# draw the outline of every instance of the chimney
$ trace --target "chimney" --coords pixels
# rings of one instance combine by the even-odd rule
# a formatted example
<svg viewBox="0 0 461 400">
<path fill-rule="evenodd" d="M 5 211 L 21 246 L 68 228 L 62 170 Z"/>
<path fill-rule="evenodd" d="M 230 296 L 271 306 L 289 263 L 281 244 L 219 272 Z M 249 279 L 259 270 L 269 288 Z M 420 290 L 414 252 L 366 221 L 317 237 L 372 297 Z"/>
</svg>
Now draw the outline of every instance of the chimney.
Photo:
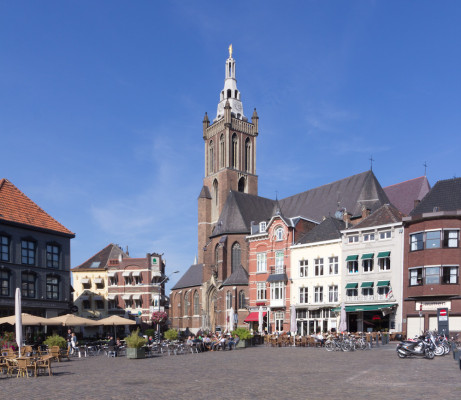
<svg viewBox="0 0 461 400">
<path fill-rule="evenodd" d="M 414 201 L 414 208 L 415 208 L 420 204 L 421 200 L 417 199 L 415 200 Z"/>
<path fill-rule="evenodd" d="M 348 229 L 348 225 L 349 225 L 351 221 L 350 220 L 351 214 L 346 211 L 348 210 L 344 210 L 343 215 L 343 220 L 346 224 L 346 229 Z"/>
<path fill-rule="evenodd" d="M 363 205 L 362 208 L 362 219 L 365 219 L 367 217 L 371 214 L 371 210 L 367 208 L 367 207 Z"/>
</svg>

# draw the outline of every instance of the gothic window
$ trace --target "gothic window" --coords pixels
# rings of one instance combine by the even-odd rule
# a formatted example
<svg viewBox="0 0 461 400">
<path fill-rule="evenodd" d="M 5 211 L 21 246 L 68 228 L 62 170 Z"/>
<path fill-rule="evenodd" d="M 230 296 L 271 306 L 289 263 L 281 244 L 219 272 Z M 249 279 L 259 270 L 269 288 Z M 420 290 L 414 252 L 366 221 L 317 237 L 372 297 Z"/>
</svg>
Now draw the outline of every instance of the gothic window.
<svg viewBox="0 0 461 400">
<path fill-rule="evenodd" d="M 209 146 L 209 173 L 213 173 L 214 171 L 214 145 L 213 141 L 210 141 Z"/>
<path fill-rule="evenodd" d="M 190 301 L 189 292 L 187 292 L 184 297 L 184 314 L 185 316 L 189 315 Z"/>
<path fill-rule="evenodd" d="M 227 92 L 227 98 L 231 98 L 231 93 L 232 95 L 231 89 L 228 89 Z"/>
<path fill-rule="evenodd" d="M 242 289 L 239 293 L 239 304 L 238 308 L 240 309 L 244 309 L 246 305 L 245 302 L 245 293 Z"/>
<path fill-rule="evenodd" d="M 193 311 L 194 315 L 199 315 L 200 306 L 199 303 L 199 296 L 198 291 L 196 291 L 194 292 L 193 301 Z"/>
<path fill-rule="evenodd" d="M 241 251 L 240 244 L 237 242 L 233 244 L 232 249 L 231 271 L 232 272 L 233 272 L 237 269 L 236 268 L 240 266 L 241 262 Z"/>
<path fill-rule="evenodd" d="M 237 168 L 238 162 L 238 138 L 236 134 L 234 133 L 232 137 L 232 143 L 231 162 L 231 167 L 233 168 Z"/>
<path fill-rule="evenodd" d="M 245 170 L 246 172 L 250 172 L 251 166 L 251 142 L 249 138 L 247 138 L 245 142 Z"/>
<path fill-rule="evenodd" d="M 238 186 L 238 191 L 243 193 L 245 190 L 245 179 L 246 178 L 242 177 L 239 179 Z"/>
<path fill-rule="evenodd" d="M 227 291 L 226 296 L 226 308 L 229 309 L 232 307 L 232 295 L 231 291 Z"/>
<path fill-rule="evenodd" d="M 218 266 L 219 258 L 219 245 L 220 244 L 216 245 L 215 250 L 215 265 Z"/>
<path fill-rule="evenodd" d="M 221 135 L 220 138 L 220 143 L 219 156 L 219 160 L 220 168 L 223 168 L 225 164 L 225 148 L 224 135 Z"/>
<path fill-rule="evenodd" d="M 218 181 L 215 179 L 213 183 L 213 194 L 215 205 L 216 207 L 218 204 Z"/>
</svg>

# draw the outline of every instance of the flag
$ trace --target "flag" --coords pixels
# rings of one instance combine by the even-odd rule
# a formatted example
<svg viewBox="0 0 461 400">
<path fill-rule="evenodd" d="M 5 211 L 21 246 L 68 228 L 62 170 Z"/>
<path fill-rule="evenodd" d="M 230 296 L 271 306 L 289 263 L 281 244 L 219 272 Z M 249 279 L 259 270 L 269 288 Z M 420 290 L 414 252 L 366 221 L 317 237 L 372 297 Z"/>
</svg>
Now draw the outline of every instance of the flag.
<svg viewBox="0 0 461 400">
<path fill-rule="evenodd" d="M 393 293 L 392 288 L 393 287 L 389 286 L 389 291 L 386 296 L 386 299 L 390 299 L 394 297 Z"/>
</svg>

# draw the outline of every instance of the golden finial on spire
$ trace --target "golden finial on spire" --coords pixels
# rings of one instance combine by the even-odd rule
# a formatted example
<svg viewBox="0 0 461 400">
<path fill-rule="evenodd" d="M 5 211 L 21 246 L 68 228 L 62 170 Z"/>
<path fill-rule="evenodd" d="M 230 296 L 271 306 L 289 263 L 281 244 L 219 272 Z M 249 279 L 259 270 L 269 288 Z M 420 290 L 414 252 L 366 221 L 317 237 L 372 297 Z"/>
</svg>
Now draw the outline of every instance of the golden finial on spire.
<svg viewBox="0 0 461 400">
<path fill-rule="evenodd" d="M 233 51 L 232 44 L 230 44 L 229 49 L 229 58 L 232 58 L 232 53 Z"/>
</svg>

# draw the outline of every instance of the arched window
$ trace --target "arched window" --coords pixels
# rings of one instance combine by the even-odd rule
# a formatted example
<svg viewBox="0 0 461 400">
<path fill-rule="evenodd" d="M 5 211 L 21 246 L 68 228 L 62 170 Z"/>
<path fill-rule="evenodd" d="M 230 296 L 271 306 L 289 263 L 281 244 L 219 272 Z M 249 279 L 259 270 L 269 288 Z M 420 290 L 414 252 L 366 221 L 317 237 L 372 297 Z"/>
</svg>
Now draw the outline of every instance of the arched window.
<svg viewBox="0 0 461 400">
<path fill-rule="evenodd" d="M 197 289 L 194 293 L 193 300 L 193 311 L 194 315 L 199 315 L 200 310 L 199 297 L 199 296 Z"/>
<path fill-rule="evenodd" d="M 237 267 L 239 267 L 241 264 L 241 251 L 240 244 L 237 242 L 233 244 L 232 248 L 232 252 L 231 257 L 232 255 L 231 264 L 231 272 L 235 271 Z"/>
<path fill-rule="evenodd" d="M 231 89 L 228 89 L 227 92 L 227 98 L 231 98 L 232 93 Z"/>
<path fill-rule="evenodd" d="M 245 170 L 246 172 L 250 172 L 251 170 L 251 142 L 249 138 L 247 138 L 245 142 Z"/>
<path fill-rule="evenodd" d="M 278 227 L 275 232 L 276 240 L 279 241 L 283 240 L 283 235 L 284 231 L 282 227 Z"/>
<path fill-rule="evenodd" d="M 227 290 L 226 297 L 226 309 L 230 309 L 232 306 L 232 294 L 230 290 L 228 292 Z"/>
<path fill-rule="evenodd" d="M 219 156 L 219 160 L 220 168 L 223 168 L 225 165 L 225 146 L 224 135 L 221 135 L 220 138 L 220 143 Z"/>
<path fill-rule="evenodd" d="M 189 292 L 187 292 L 184 297 L 184 315 L 187 316 L 189 315 L 190 303 L 190 299 Z"/>
<path fill-rule="evenodd" d="M 215 179 L 213 182 L 213 194 L 215 205 L 216 207 L 218 204 L 218 181 Z"/>
<path fill-rule="evenodd" d="M 0 272 L 0 296 L 10 296 L 11 289 L 10 270 L 6 269 L 1 269 Z"/>
<path fill-rule="evenodd" d="M 238 186 L 238 191 L 243 193 L 244 191 L 245 193 L 245 179 L 246 178 L 242 177 L 239 179 Z"/>
<path fill-rule="evenodd" d="M 215 250 L 215 265 L 218 266 L 219 260 L 219 245 L 220 244 L 216 245 Z"/>
<path fill-rule="evenodd" d="M 214 171 L 214 145 L 213 141 L 210 141 L 209 146 L 209 173 L 213 173 Z"/>
<path fill-rule="evenodd" d="M 231 162 L 231 167 L 233 168 L 237 168 L 238 162 L 238 138 L 236 134 L 234 133 L 232 137 L 232 143 Z"/>
<path fill-rule="evenodd" d="M 240 309 L 244 309 L 246 307 L 245 300 L 245 293 L 242 289 L 239 293 L 239 304 L 238 308 Z"/>
</svg>

